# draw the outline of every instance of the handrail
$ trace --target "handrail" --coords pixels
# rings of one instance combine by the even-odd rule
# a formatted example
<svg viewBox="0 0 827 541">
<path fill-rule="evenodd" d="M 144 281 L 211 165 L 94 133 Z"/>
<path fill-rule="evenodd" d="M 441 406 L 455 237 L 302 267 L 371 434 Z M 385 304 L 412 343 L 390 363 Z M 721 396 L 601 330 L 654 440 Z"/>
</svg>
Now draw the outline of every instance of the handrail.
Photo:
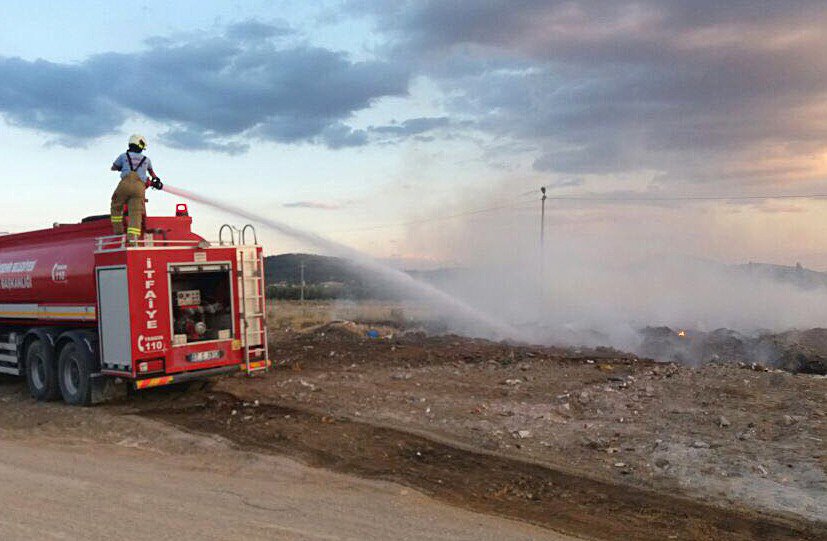
<svg viewBox="0 0 827 541">
<path fill-rule="evenodd" d="M 134 241 L 127 241 L 123 235 L 115 235 L 111 236 L 96 237 L 96 253 L 119 251 L 128 248 L 161 248 L 165 247 L 172 248 L 206 248 L 212 245 L 209 241 L 201 240 L 168 240 L 138 239 Z M 257 245 L 246 245 L 248 246 L 259 246 Z"/>
<path fill-rule="evenodd" d="M 230 233 L 229 245 L 234 246 L 244 246 L 248 245 L 246 237 L 248 229 L 252 233 L 253 239 L 253 245 L 258 245 L 257 233 L 255 227 L 251 224 L 247 224 L 242 228 L 240 229 L 230 224 L 224 223 L 219 229 L 219 238 L 218 242 L 220 246 L 228 245 L 224 239 L 224 230 L 227 229 Z M 238 244 L 236 244 L 236 240 L 238 240 Z"/>
<path fill-rule="evenodd" d="M 201 248 L 209 246 L 209 243 L 203 240 L 178 240 L 143 238 L 128 241 L 124 235 L 110 235 L 106 236 L 96 237 L 96 253 L 117 251 L 129 248 L 138 248 L 155 247 L 159 243 L 167 247 L 188 247 Z M 218 242 L 219 246 L 259 246 L 255 227 L 251 224 L 247 224 L 241 230 L 229 224 L 224 224 L 219 228 Z M 253 238 L 253 244 L 247 244 L 246 235 L 248 230 L 252 232 Z M 224 238 L 224 229 L 229 229 L 230 238 L 228 243 Z M 236 245 L 236 239 L 240 242 Z"/>
<path fill-rule="evenodd" d="M 119 251 L 128 248 L 153 247 L 158 240 L 152 239 L 137 239 L 128 241 L 124 235 L 111 235 L 96 238 L 96 252 L 106 252 Z M 161 242 L 165 245 L 175 245 L 175 247 L 198 247 L 203 241 L 194 239 L 188 240 L 171 240 L 165 239 Z"/>
<path fill-rule="evenodd" d="M 248 228 L 252 231 L 253 235 L 254 245 L 258 245 L 257 236 L 256 230 L 252 224 L 246 224 L 241 231 L 241 236 L 240 241 L 242 245 L 247 245 L 246 238 L 246 232 Z"/>
<path fill-rule="evenodd" d="M 219 245 L 224 246 L 223 235 L 223 230 L 227 227 L 230 231 L 230 245 L 235 245 L 235 237 L 233 232 L 234 228 L 229 224 L 224 223 L 219 230 Z"/>
</svg>

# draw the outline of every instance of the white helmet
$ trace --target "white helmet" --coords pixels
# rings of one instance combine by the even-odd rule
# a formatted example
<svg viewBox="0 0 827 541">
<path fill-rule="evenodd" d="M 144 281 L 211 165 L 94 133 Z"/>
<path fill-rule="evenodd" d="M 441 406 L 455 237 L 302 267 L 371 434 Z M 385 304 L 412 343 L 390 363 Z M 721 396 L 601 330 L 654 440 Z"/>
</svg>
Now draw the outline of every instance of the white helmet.
<svg viewBox="0 0 827 541">
<path fill-rule="evenodd" d="M 134 145 L 138 147 L 142 150 L 145 150 L 148 146 L 145 139 L 142 135 L 134 134 L 130 136 L 128 144 L 130 145 Z"/>
</svg>

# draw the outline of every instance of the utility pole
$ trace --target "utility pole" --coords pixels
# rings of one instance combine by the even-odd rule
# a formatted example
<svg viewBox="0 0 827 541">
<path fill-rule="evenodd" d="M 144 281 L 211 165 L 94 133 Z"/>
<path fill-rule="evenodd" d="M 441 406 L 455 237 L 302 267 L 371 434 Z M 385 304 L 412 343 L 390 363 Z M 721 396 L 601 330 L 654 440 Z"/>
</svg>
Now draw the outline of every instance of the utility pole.
<svg viewBox="0 0 827 541">
<path fill-rule="evenodd" d="M 543 251 L 544 243 L 544 237 L 545 229 L 544 225 L 545 219 L 545 202 L 547 198 L 546 193 L 546 187 L 542 186 L 540 189 L 542 195 L 541 200 L 541 225 L 540 236 L 541 252 Z"/>
<path fill-rule="evenodd" d="M 302 260 L 300 263 L 300 279 L 301 283 L 300 296 L 300 300 L 303 304 L 305 297 L 305 279 L 304 275 L 305 267 L 305 262 Z"/>
<path fill-rule="evenodd" d="M 546 193 L 546 186 L 541 186 L 540 190 L 542 195 L 541 200 L 541 219 L 540 242 L 540 280 L 543 284 L 545 280 L 545 257 L 544 248 L 545 226 L 545 203 L 547 198 Z"/>
</svg>

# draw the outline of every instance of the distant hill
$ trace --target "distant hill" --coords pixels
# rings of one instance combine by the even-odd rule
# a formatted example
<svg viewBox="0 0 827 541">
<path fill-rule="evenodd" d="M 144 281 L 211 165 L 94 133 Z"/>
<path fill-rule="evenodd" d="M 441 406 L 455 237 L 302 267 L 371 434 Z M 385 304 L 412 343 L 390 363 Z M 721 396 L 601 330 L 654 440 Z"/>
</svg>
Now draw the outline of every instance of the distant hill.
<svg viewBox="0 0 827 541">
<path fill-rule="evenodd" d="M 347 260 L 340 258 L 300 253 L 271 256 L 265 257 L 265 273 L 269 297 L 280 299 L 298 299 L 300 294 L 302 264 L 304 268 L 305 289 L 304 294 L 306 299 L 323 299 L 338 298 L 361 299 L 396 299 L 395 288 L 382 277 L 358 268 Z M 428 273 L 417 273 L 416 277 L 421 280 L 430 281 L 439 276 L 439 271 L 432 271 Z"/>
<path fill-rule="evenodd" d="M 299 285 L 301 281 L 301 265 L 304 264 L 305 284 L 319 284 L 327 282 L 339 282 L 345 284 L 365 286 L 375 282 L 376 278 L 370 276 L 345 259 L 311 254 L 294 253 L 296 254 L 283 254 L 265 257 L 265 271 L 267 283 L 272 284 Z M 445 269 L 404 271 L 419 280 L 436 284 L 443 283 L 459 277 L 464 270 L 456 268 L 443 268 Z"/>
<path fill-rule="evenodd" d="M 265 257 L 264 263 L 266 280 L 268 284 L 276 284 L 299 285 L 301 281 L 301 267 L 304 263 L 304 275 L 306 284 L 320 284 L 326 282 L 340 282 L 346 284 L 362 284 L 364 279 L 351 263 L 344 259 L 319 255 L 295 253 L 297 254 L 283 254 Z"/>
</svg>

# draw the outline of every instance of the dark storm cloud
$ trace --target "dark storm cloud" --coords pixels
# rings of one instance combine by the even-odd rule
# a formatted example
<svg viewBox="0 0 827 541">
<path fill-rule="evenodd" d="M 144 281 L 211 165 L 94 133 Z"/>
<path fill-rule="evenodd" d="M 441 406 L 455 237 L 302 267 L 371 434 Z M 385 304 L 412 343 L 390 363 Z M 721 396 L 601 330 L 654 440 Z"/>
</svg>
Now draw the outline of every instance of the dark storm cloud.
<svg viewBox="0 0 827 541">
<path fill-rule="evenodd" d="M 535 165 L 539 169 L 570 173 L 607 173 L 652 168 L 683 179 L 716 179 L 769 147 L 792 164 L 827 146 L 827 4 L 823 1 L 761 1 L 720 2 L 711 0 L 565 1 L 534 0 L 434 1 L 354 2 L 348 7 L 373 15 L 392 43 L 392 53 L 437 80 L 451 97 L 450 110 L 476 119 L 479 127 L 498 135 L 505 134 L 534 142 L 542 151 Z M 778 179 L 778 172 L 756 167 L 744 175 L 758 178 L 767 174 Z"/>
<path fill-rule="evenodd" d="M 110 53 L 93 56 L 78 64 L 59 64 L 0 57 L 0 111 L 11 123 L 78 140 L 89 139 L 117 130 L 128 116 L 136 113 L 171 126 L 164 139 L 173 145 L 234 153 L 244 149 L 237 143 L 225 143 L 228 138 L 243 136 L 289 143 L 318 141 L 336 147 L 364 144 L 367 140 L 363 133 L 342 124 L 355 112 L 369 107 L 378 97 L 406 95 L 409 77 L 406 67 L 380 61 L 352 62 L 345 54 L 311 46 L 280 47 L 265 40 L 251 44 L 222 36 L 179 43 L 162 40 L 143 52 L 127 54 Z M 262 37 L 273 29 L 245 23 L 232 27 L 228 33 Z"/>
</svg>

